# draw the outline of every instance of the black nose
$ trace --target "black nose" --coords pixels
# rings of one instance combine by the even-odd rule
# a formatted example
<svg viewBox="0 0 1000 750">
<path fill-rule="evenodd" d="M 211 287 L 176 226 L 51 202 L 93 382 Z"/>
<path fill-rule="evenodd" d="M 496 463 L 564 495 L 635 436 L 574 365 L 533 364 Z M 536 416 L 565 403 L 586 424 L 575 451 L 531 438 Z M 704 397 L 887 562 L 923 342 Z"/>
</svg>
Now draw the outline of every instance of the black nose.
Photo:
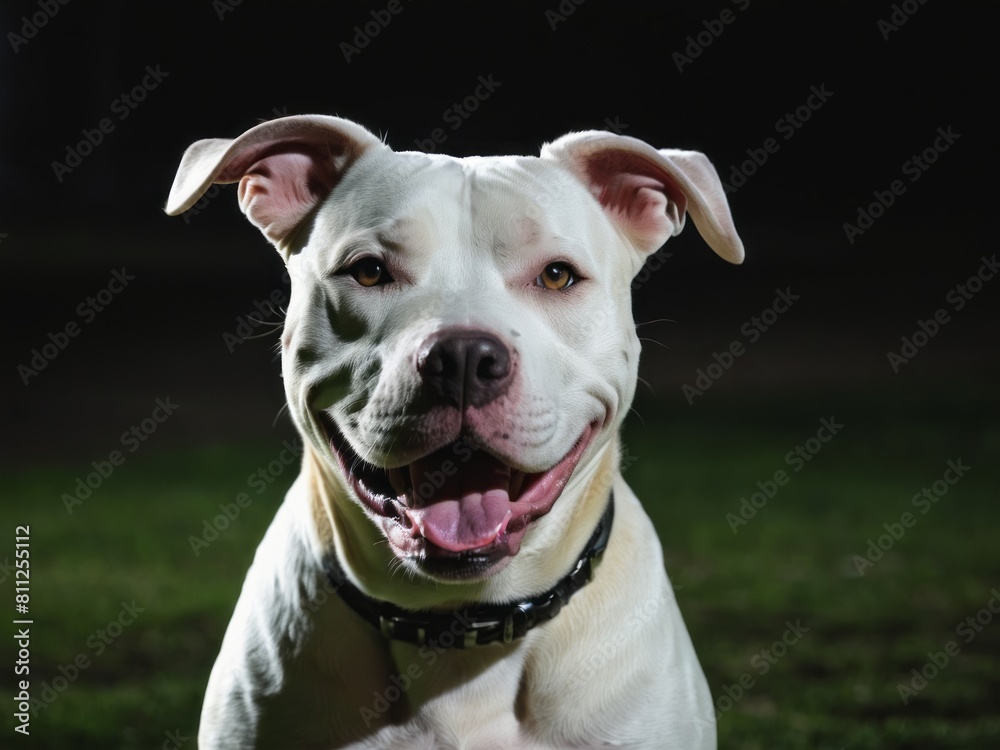
<svg viewBox="0 0 1000 750">
<path fill-rule="evenodd" d="M 510 383 L 512 374 L 510 353 L 506 345 L 494 335 L 480 331 L 444 331 L 434 335 L 425 343 L 418 358 L 418 369 L 430 393 L 438 399 L 462 409 L 468 406 L 480 407 L 489 403 L 505 393 Z"/>
</svg>

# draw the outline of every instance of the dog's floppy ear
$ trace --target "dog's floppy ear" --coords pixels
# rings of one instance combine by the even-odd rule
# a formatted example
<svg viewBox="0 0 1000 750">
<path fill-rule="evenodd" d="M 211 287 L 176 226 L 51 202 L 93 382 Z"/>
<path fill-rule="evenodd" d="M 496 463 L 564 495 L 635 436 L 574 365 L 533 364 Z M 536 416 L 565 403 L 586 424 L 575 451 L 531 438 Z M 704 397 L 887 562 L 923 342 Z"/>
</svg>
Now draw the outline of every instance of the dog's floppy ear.
<svg viewBox="0 0 1000 750">
<path fill-rule="evenodd" d="M 318 203 L 329 194 L 347 168 L 360 156 L 372 147 L 387 148 L 378 138 L 360 125 L 337 117 L 318 115 L 299 115 L 280 118 L 262 123 L 235 139 L 208 139 L 195 142 L 184 153 L 167 201 L 166 214 L 177 215 L 192 207 L 213 183 L 225 184 L 239 181 L 238 198 L 241 209 L 272 243 L 279 246 Z"/>
<path fill-rule="evenodd" d="M 640 140 L 603 131 L 586 131 L 569 134 L 543 146 L 541 157 L 556 161 L 569 169 L 586 185 L 615 224 L 643 254 L 655 251 L 670 237 L 683 229 L 686 213 L 690 213 L 701 236 L 719 256 L 733 263 L 741 263 L 744 257 L 743 245 L 735 229 L 723 187 L 718 175 L 708 158 L 698 151 L 657 150 Z"/>
</svg>

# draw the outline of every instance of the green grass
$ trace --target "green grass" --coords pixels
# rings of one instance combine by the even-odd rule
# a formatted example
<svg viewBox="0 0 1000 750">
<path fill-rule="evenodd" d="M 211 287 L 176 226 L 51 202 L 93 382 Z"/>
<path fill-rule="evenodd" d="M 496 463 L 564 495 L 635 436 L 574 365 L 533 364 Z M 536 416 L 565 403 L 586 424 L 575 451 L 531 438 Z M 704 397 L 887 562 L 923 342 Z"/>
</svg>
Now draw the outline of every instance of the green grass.
<svg viewBox="0 0 1000 750">
<path fill-rule="evenodd" d="M 924 405 L 871 399 L 842 404 L 833 409 L 801 403 L 779 410 L 773 405 L 684 414 L 667 430 L 671 417 L 643 412 L 647 427 L 635 424 L 625 434 L 631 453 L 641 456 L 625 475 L 639 491 L 663 538 L 668 568 L 716 701 L 747 672 L 755 682 L 737 702 L 721 702 L 720 747 L 771 750 L 786 748 L 992 748 L 1000 739 L 1000 614 L 968 644 L 954 631 L 959 622 L 983 608 L 1000 582 L 1000 559 L 995 550 L 1000 508 L 997 501 L 999 430 L 981 403 Z M 953 639 L 962 652 L 905 706 L 896 687 Z M 735 535 L 725 517 L 779 469 L 792 477 Z M 835 415 L 846 426 L 797 473 L 785 462 L 786 453 L 816 434 L 820 417 Z M 972 469 L 924 515 L 911 504 L 912 495 L 941 478 L 948 459 L 960 459 Z M 916 521 L 884 556 L 860 575 L 853 559 L 909 510 Z M 753 657 L 781 637 L 787 620 L 810 630 L 762 675 Z M 657 476 L 668 476 L 665 491 L 656 492 Z"/>
<path fill-rule="evenodd" d="M 292 478 L 291 470 L 260 495 L 249 489 L 253 501 L 223 533 L 196 557 L 188 539 L 203 533 L 203 521 L 219 514 L 218 503 L 231 503 L 239 492 L 248 491 L 246 477 L 275 458 L 282 448 L 277 446 L 209 447 L 194 453 L 137 458 L 116 470 L 90 498 L 68 515 L 60 496 L 75 485 L 75 471 L 30 470 L 5 476 L 4 485 L 18 502 L 0 508 L 0 527 L 13 533 L 15 525 L 31 525 L 32 692 L 35 697 L 82 653 L 91 664 L 31 722 L 33 746 L 52 748 L 159 748 L 170 730 L 194 738 L 204 686 L 254 550 Z M 97 632 L 120 615 L 122 601 L 145 608 L 110 645 L 103 644 Z M 5 680 L 0 698 L 11 706 L 10 683 Z M 13 539 L 0 550 L 0 561 L 13 551 Z M 0 584 L 13 597 L 11 578 Z M 13 652 L 4 648 L 5 663 L 13 663 Z"/>
<path fill-rule="evenodd" d="M 955 626 L 984 607 L 1000 581 L 998 475 L 999 428 L 994 403 L 942 401 L 933 404 L 897 399 L 850 399 L 828 404 L 801 398 L 790 406 L 722 401 L 663 411 L 640 404 L 624 435 L 630 463 L 626 473 L 661 533 L 678 599 L 716 699 L 748 674 L 753 683 L 737 701 L 720 703 L 720 747 L 739 749 L 993 748 L 1000 745 L 1000 622 L 991 622 L 965 644 Z M 83 468 L 7 470 L 1 478 L 10 501 L 0 506 L 0 561 L 13 557 L 14 526 L 31 524 L 32 689 L 35 696 L 81 653 L 91 662 L 32 722 L 32 746 L 51 748 L 160 748 L 170 730 L 194 738 L 204 686 L 247 567 L 293 473 L 289 470 L 261 495 L 248 488 L 247 477 L 281 452 L 278 444 L 199 447 L 191 452 L 133 458 L 69 516 L 60 499 Z M 244 490 L 254 501 L 210 546 L 194 556 L 188 538 Z M 792 478 L 734 535 L 725 516 L 778 469 Z M 896 687 L 953 639 L 962 651 L 906 706 Z M 942 476 L 946 460 L 960 458 L 972 469 L 925 515 L 914 509 L 910 497 Z M 906 510 L 918 521 L 861 577 L 852 560 Z M 820 418 L 833 415 L 846 426 L 797 473 L 785 462 L 785 454 L 816 434 Z M 762 674 L 754 656 L 781 638 L 788 620 L 809 630 Z M 132 600 L 145 611 L 98 655 L 96 635 Z M 0 581 L 0 597 L 13 597 L 13 577 Z M 0 689 L 3 706 L 13 705 L 9 678 Z M 8 639 L 0 655 L 10 665 L 16 657 Z"/>
</svg>

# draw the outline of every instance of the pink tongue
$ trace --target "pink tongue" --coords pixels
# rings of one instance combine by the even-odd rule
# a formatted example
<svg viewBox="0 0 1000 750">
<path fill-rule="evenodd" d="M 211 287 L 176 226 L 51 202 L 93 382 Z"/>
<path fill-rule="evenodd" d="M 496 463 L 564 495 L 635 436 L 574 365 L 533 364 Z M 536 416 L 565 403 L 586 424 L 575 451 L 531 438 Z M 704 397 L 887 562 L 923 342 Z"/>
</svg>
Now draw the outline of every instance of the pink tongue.
<svg viewBox="0 0 1000 750">
<path fill-rule="evenodd" d="M 457 552 L 483 547 L 493 542 L 504 529 L 511 516 L 509 489 L 511 469 L 482 451 L 475 451 L 466 459 L 467 453 L 446 449 L 413 463 L 409 466 L 415 505 L 405 511 L 422 536 L 434 544 L 448 551 Z"/>
</svg>

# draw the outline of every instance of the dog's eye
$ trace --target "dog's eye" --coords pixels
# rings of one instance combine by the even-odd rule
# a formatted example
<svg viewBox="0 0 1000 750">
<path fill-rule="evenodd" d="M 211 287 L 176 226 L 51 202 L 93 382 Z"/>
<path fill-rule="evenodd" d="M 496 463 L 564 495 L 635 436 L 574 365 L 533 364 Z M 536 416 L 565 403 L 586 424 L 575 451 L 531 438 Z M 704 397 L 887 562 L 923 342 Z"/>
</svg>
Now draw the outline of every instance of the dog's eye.
<svg viewBox="0 0 1000 750">
<path fill-rule="evenodd" d="M 575 272 L 569 264 L 561 262 L 548 264 L 535 280 L 536 286 L 542 286 L 551 290 L 560 290 L 568 288 L 578 280 Z"/>
<path fill-rule="evenodd" d="M 361 286 L 370 287 L 394 281 L 388 272 L 384 263 L 378 259 L 373 257 L 367 257 L 358 260 L 349 266 L 346 270 Z"/>
</svg>

